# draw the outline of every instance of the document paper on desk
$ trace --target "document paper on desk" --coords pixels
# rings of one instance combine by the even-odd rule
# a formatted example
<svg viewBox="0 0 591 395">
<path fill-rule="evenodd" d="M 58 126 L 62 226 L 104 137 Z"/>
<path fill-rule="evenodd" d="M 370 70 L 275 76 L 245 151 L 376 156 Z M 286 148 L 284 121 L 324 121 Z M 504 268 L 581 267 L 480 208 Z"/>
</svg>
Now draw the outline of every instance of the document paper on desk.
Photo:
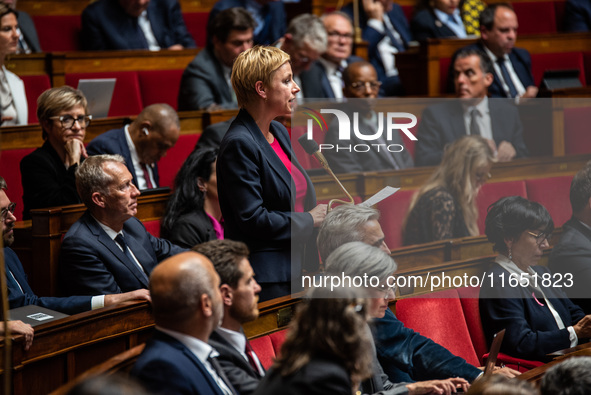
<svg viewBox="0 0 591 395">
<path fill-rule="evenodd" d="M 376 204 L 389 197 L 399 190 L 401 188 L 396 188 L 389 186 L 388 185 L 365 201 L 359 204 L 359 206 L 371 207 L 372 206 Z"/>
</svg>

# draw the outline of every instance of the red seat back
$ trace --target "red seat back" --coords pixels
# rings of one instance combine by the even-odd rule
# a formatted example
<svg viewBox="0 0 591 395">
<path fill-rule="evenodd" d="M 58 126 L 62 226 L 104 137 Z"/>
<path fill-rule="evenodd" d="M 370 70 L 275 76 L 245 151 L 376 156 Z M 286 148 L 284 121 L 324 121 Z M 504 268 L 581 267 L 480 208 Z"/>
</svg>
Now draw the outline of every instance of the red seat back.
<svg viewBox="0 0 591 395">
<path fill-rule="evenodd" d="M 451 58 L 441 58 L 439 64 L 439 68 L 440 84 L 439 88 L 441 93 L 447 93 L 448 76 L 449 68 L 451 64 Z"/>
<path fill-rule="evenodd" d="M 415 192 L 415 190 L 399 190 L 393 195 L 382 201 L 377 204 L 377 209 L 381 212 L 380 224 L 385 235 L 385 240 L 389 248 L 392 249 L 402 246 L 402 223 L 408 210 L 412 196 Z"/>
<path fill-rule="evenodd" d="M 527 195 L 528 199 L 535 201 L 543 205 L 549 212 L 553 220 L 556 227 L 562 226 L 572 216 L 572 209 L 569 202 L 570 188 L 573 176 L 562 176 L 558 177 L 552 177 L 526 180 Z"/>
<path fill-rule="evenodd" d="M 158 103 L 165 103 L 170 105 L 176 110 L 178 109 L 177 100 L 183 70 L 148 70 L 144 71 L 138 71 L 138 76 L 142 101 L 143 107 Z"/>
<path fill-rule="evenodd" d="M 565 154 L 576 154 L 591 153 L 591 140 L 589 137 L 588 125 L 591 125 L 591 107 L 583 107 L 579 108 L 564 108 L 564 132 Z M 591 66 L 591 52 L 590 55 L 589 60 Z"/>
<path fill-rule="evenodd" d="M 112 101 L 108 114 L 109 117 L 124 116 L 134 116 L 139 114 L 143 108 L 139 85 L 138 74 L 134 71 L 114 71 L 110 72 L 76 73 L 65 74 L 65 83 L 76 88 L 80 79 L 116 78 Z"/>
<path fill-rule="evenodd" d="M 183 14 L 183 18 L 185 22 L 187 29 L 192 36 L 196 43 L 197 47 L 202 48 L 206 46 L 207 32 L 207 24 L 209 16 L 208 12 L 188 12 Z"/>
<path fill-rule="evenodd" d="M 194 148 L 200 135 L 198 134 L 187 134 L 180 136 L 174 147 L 168 150 L 167 154 L 158 162 L 159 182 L 160 186 L 163 187 L 167 186 L 173 188 L 174 179 L 178 171 Z"/>
<path fill-rule="evenodd" d="M 479 215 L 478 222 L 478 226 L 481 234 L 484 234 L 484 224 L 488 207 L 493 203 L 503 197 L 512 196 L 518 196 L 527 197 L 526 187 L 524 181 L 506 181 L 508 182 L 490 183 L 485 184 L 481 189 L 477 198 L 477 203 Z"/>
<path fill-rule="evenodd" d="M 448 289 L 417 298 L 408 298 L 397 301 L 396 306 L 396 316 L 405 326 L 414 330 L 438 343 L 454 354 L 463 358 L 472 365 L 479 366 L 480 362 L 472 343 L 470 333 L 468 329 L 459 297 L 456 289 Z"/>
<path fill-rule="evenodd" d="M 23 192 L 20 169 L 20 162 L 22 158 L 34 151 L 36 148 L 24 148 L 26 149 L 3 150 L 0 154 L 0 174 L 5 180 L 8 186 L 7 195 L 11 201 L 16 203 L 15 215 L 18 220 L 22 220 L 22 212 L 24 207 L 22 198 Z M 38 133 L 42 133 L 40 129 Z"/>
<path fill-rule="evenodd" d="M 159 238 L 160 236 L 160 220 L 150 220 L 152 221 L 147 221 L 143 222 L 143 224 L 148 232 L 153 236 Z"/>
<path fill-rule="evenodd" d="M 287 333 L 287 329 L 283 329 L 272 333 L 268 335 L 265 335 L 255 339 L 250 340 L 250 343 L 254 351 L 265 369 L 269 369 L 273 363 L 274 358 L 278 356 L 283 342 Z"/>
<path fill-rule="evenodd" d="M 80 15 L 33 15 L 32 17 L 37 31 L 41 48 L 45 52 L 76 51 L 80 49 L 79 38 L 81 27 L 81 19 Z"/>
<path fill-rule="evenodd" d="M 30 124 L 39 122 L 38 121 L 36 113 L 37 107 L 37 100 L 40 94 L 46 90 L 51 88 L 51 85 L 49 75 L 45 74 L 41 75 L 26 75 L 20 76 L 24 83 L 28 106 L 28 123 Z"/>
<path fill-rule="evenodd" d="M 480 363 L 478 366 L 483 366 L 484 362 L 482 358 L 488 351 L 486 340 L 479 313 L 479 287 L 465 287 L 461 288 L 457 288 L 456 290 L 459 296 L 470 337 Z"/>
<path fill-rule="evenodd" d="M 512 5 L 519 21 L 519 34 L 532 34 L 553 33 L 557 33 L 556 19 L 554 3 L 550 1 L 535 1 L 533 2 L 513 2 Z"/>
<path fill-rule="evenodd" d="M 583 59 L 583 54 L 580 52 L 567 52 L 563 53 L 555 53 L 533 54 L 531 55 L 532 63 L 532 72 L 535 84 L 538 86 L 543 78 L 544 71 L 549 70 L 574 69 L 580 70 L 579 79 L 582 85 L 586 85 L 585 69 Z"/>
</svg>

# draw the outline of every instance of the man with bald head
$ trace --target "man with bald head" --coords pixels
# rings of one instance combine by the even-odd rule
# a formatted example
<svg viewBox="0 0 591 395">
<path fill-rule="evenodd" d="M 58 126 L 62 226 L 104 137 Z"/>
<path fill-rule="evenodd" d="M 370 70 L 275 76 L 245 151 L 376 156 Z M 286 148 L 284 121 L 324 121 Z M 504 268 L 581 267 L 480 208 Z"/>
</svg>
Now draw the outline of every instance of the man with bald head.
<svg viewBox="0 0 591 395">
<path fill-rule="evenodd" d="M 150 277 L 150 291 L 156 328 L 155 335 L 148 343 L 135 364 L 131 374 L 140 380 L 152 394 L 210 394 L 221 395 L 236 394 L 219 367 L 216 357 L 218 353 L 207 343 L 211 332 L 218 327 L 223 315 L 222 297 L 220 291 L 220 278 L 209 259 L 203 255 L 195 252 L 184 252 L 164 261 L 154 269 Z"/>
<path fill-rule="evenodd" d="M 132 181 L 132 177 L 121 155 L 98 155 L 87 158 L 76 170 L 76 185 L 78 193 L 88 210 L 70 228 L 62 242 L 59 261 L 61 287 L 68 295 L 89 295 L 122 293 L 148 287 L 148 276 L 159 262 L 185 250 L 165 240 L 157 238 L 149 234 L 142 223 L 134 217 L 137 213 L 137 199 L 140 193 Z"/>
<path fill-rule="evenodd" d="M 156 188 L 159 186 L 159 179 L 157 162 L 165 155 L 167 151 L 175 145 L 180 135 L 180 123 L 177 112 L 169 105 L 161 103 L 147 106 L 131 124 L 119 129 L 114 129 L 100 135 L 91 141 L 87 148 L 88 155 L 111 154 L 119 154 L 123 157 L 133 178 L 133 183 L 140 190 Z"/>
</svg>

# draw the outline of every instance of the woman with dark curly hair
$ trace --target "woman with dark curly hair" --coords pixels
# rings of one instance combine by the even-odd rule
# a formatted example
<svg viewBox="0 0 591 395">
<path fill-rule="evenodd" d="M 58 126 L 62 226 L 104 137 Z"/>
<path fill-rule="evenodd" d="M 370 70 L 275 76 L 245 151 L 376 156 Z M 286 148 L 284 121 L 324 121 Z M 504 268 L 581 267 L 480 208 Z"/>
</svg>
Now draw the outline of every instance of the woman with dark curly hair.
<svg viewBox="0 0 591 395">
<path fill-rule="evenodd" d="M 224 238 L 224 231 L 221 211 L 218 200 L 216 170 L 217 150 L 213 149 L 194 150 L 186 160 L 177 174 L 175 180 L 175 188 L 167 206 L 166 212 L 161 225 L 161 237 L 166 239 L 184 248 L 191 248 L 196 245 L 207 241 Z"/>
</svg>

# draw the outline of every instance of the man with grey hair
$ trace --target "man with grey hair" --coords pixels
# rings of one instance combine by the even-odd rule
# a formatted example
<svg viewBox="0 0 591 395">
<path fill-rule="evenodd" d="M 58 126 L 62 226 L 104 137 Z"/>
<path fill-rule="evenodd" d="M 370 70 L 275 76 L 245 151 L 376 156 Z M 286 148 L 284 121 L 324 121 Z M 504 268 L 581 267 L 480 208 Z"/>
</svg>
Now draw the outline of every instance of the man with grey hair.
<svg viewBox="0 0 591 395">
<path fill-rule="evenodd" d="M 158 161 L 165 155 L 167 151 L 175 145 L 180 135 L 180 123 L 177 112 L 167 104 L 161 103 L 147 106 L 132 123 L 121 128 L 108 131 L 100 135 L 91 141 L 87 148 L 88 155 L 111 154 L 119 154 L 123 157 L 132 176 L 133 184 L 141 190 L 159 187 Z"/>
<path fill-rule="evenodd" d="M 542 378 L 540 388 L 541 395 L 586 395 L 591 393 L 591 357 L 584 356 L 572 357 L 548 369 Z"/>
<path fill-rule="evenodd" d="M 223 315 L 223 303 L 220 291 L 220 279 L 210 260 L 203 255 L 195 252 L 185 252 L 164 261 L 155 269 L 150 277 L 150 290 L 156 329 L 154 337 L 150 340 L 134 365 L 131 374 L 140 380 L 151 393 L 233 395 L 235 391 L 223 373 L 216 358 L 218 354 L 207 342 L 211 333 L 218 327 Z"/>
<path fill-rule="evenodd" d="M 363 280 L 361 284 L 367 299 L 367 313 L 369 317 L 376 319 L 382 319 L 388 310 L 388 301 L 394 297 L 394 289 L 390 284 L 397 265 L 387 253 L 380 249 L 359 241 L 344 243 L 331 253 L 326 261 L 326 276 L 347 277 L 356 280 L 349 284 L 340 284 L 344 286 L 359 286 L 359 280 Z M 442 393 L 451 393 L 456 391 L 456 387 L 460 386 L 465 390 L 469 385 L 465 379 L 459 378 L 450 378 L 443 380 L 433 380 L 414 382 L 399 382 L 395 384 L 389 380 L 377 358 L 375 345 L 372 340 L 372 356 L 373 376 L 369 379 L 362 382 L 360 388 L 364 394 L 377 394 L 384 395 L 407 394 Z"/>
<path fill-rule="evenodd" d="M 168 241 L 157 238 L 149 234 L 142 223 L 136 217 L 139 191 L 133 183 L 131 174 L 125 165 L 124 159 L 119 155 L 97 155 L 86 159 L 76 172 L 76 184 L 78 192 L 87 209 L 83 216 L 70 227 L 63 240 L 59 259 L 61 288 L 69 295 L 88 295 L 121 293 L 148 287 L 148 277 L 155 266 L 161 261 L 184 250 Z"/>
<path fill-rule="evenodd" d="M 311 65 L 326 51 L 327 43 L 327 34 L 323 24 L 320 18 L 312 14 L 304 13 L 292 19 L 285 34 L 275 45 L 290 55 L 291 60 L 291 64 L 294 80 L 301 88 L 302 86 L 299 76 L 301 72 L 309 70 Z M 303 89 L 295 95 L 299 98 L 307 97 Z"/>
<path fill-rule="evenodd" d="M 591 294 L 589 290 L 589 284 L 591 280 L 591 162 L 588 162 L 573 178 L 570 189 L 570 199 L 573 216 L 563 226 L 563 232 L 559 242 L 554 247 L 550 256 L 549 267 L 553 273 L 559 273 L 565 276 L 572 276 L 573 286 L 563 288 L 570 299 L 584 310 L 585 314 L 591 314 Z"/>
<path fill-rule="evenodd" d="M 375 327 L 374 338 L 376 342 L 378 359 L 384 371 L 392 382 L 408 382 L 456 377 L 464 378 L 470 382 L 479 377 L 482 371 L 476 367 L 469 364 L 462 358 L 455 356 L 446 349 L 433 341 L 406 327 L 398 320 L 390 309 L 386 309 L 384 318 L 375 319 Z M 342 205 L 335 208 L 326 215 L 325 220 L 319 230 L 318 243 L 320 254 L 324 263 L 329 255 L 341 245 L 353 241 L 360 241 L 381 249 L 389 254 L 389 250 L 384 241 L 384 234 L 378 221 L 380 212 L 374 209 L 357 205 Z"/>
</svg>

